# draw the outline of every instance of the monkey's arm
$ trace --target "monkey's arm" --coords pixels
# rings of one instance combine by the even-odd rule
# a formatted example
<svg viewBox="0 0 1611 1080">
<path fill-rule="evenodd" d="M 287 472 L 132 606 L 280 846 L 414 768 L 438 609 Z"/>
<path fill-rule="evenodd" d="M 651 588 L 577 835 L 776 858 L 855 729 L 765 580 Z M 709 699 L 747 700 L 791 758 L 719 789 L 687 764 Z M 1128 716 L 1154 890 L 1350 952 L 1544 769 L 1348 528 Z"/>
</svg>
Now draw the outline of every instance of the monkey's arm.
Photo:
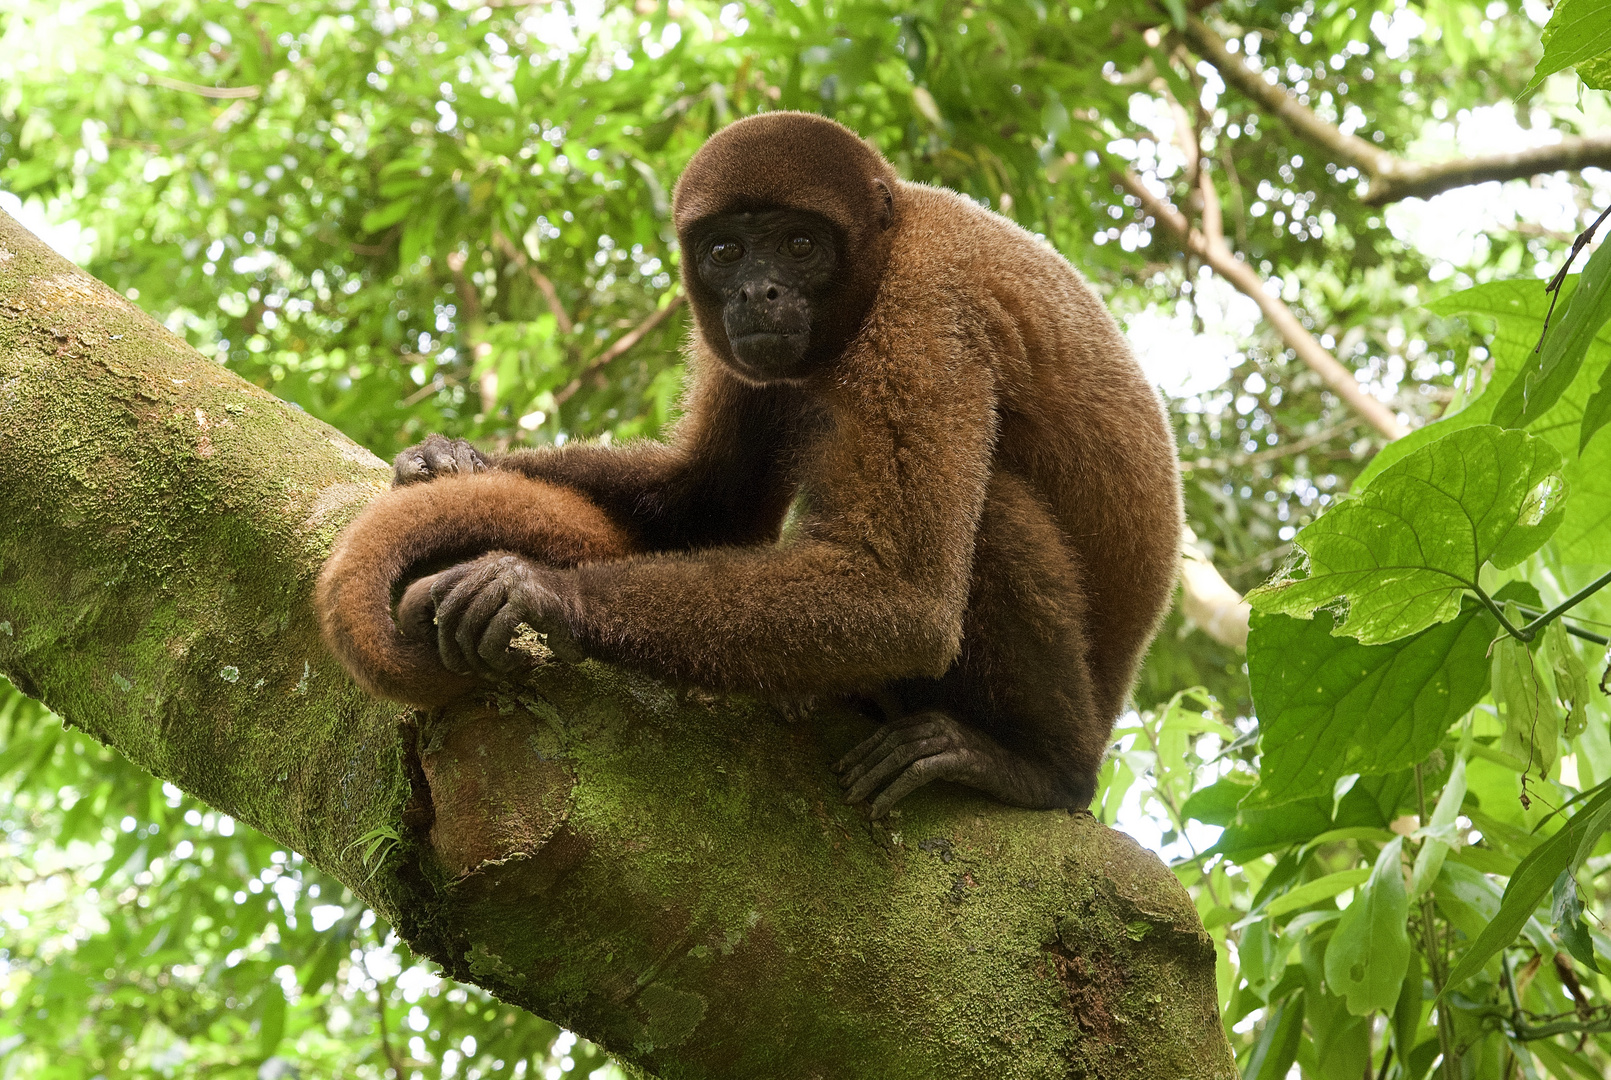
<svg viewBox="0 0 1611 1080">
<path fill-rule="evenodd" d="M 871 372 L 862 383 L 846 378 L 834 392 L 832 425 L 806 449 L 807 510 L 798 536 L 778 545 L 643 556 L 556 572 L 521 562 L 486 560 L 445 572 L 435 590 L 441 650 L 448 666 L 485 673 L 501 665 L 504 648 L 519 621 L 569 640 L 586 655 L 644 669 L 675 681 L 712 687 L 808 693 L 873 688 L 899 676 L 940 676 L 956 656 L 968 594 L 974 539 L 983 503 L 995 433 L 994 379 L 985 364 L 966 362 L 957 349 L 932 357 L 915 347 L 901 358 L 902 379 Z"/>
<path fill-rule="evenodd" d="M 801 395 L 789 387 L 747 387 L 710 365 L 694 377 L 684 414 L 669 443 L 643 441 L 616 447 L 582 442 L 485 458 L 466 442 L 435 436 L 397 456 L 395 484 L 411 484 L 453 472 L 506 470 L 565 486 L 584 494 L 633 536 L 640 551 L 685 550 L 723 544 L 753 544 L 774 541 L 794 492 L 788 450 L 805 420 Z"/>
</svg>

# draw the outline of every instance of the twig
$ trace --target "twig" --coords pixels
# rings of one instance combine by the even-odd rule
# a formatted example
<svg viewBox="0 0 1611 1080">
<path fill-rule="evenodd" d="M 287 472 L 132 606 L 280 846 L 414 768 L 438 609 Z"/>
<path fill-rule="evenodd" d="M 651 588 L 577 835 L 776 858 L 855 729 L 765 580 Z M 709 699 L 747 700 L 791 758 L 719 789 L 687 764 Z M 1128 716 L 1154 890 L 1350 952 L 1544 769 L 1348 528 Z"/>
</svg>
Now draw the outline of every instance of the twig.
<svg viewBox="0 0 1611 1080">
<path fill-rule="evenodd" d="M 1591 242 L 1596 231 L 1611 213 L 1611 208 L 1608 208 L 1585 230 L 1575 238 L 1566 259 L 1561 267 L 1546 286 L 1544 291 L 1551 296 L 1550 306 L 1544 320 L 1539 340 L 1531 354 L 1538 355 L 1541 351 L 1563 285 L 1573 263 L 1582 250 Z"/>
<path fill-rule="evenodd" d="M 1452 188 L 1494 180 L 1505 180 L 1589 166 L 1611 167 L 1611 135 L 1564 137 L 1558 143 L 1513 152 L 1422 163 L 1408 162 L 1321 119 L 1282 85 L 1269 82 L 1241 57 L 1228 51 L 1224 40 L 1196 16 L 1188 18 L 1185 37 L 1191 48 L 1216 68 L 1227 83 L 1256 104 L 1278 117 L 1302 138 L 1322 148 L 1336 161 L 1355 166 L 1368 175 L 1370 183 L 1363 201 L 1368 205 L 1380 205 L 1412 197 L 1426 198 Z"/>
<path fill-rule="evenodd" d="M 561 333 L 568 335 L 574 331 L 574 325 L 560 299 L 555 285 L 526 255 L 510 238 L 501 232 L 495 232 L 494 243 L 508 258 L 522 268 L 543 295 Z"/>
<path fill-rule="evenodd" d="M 1127 170 L 1115 176 L 1120 184 L 1140 201 L 1143 210 L 1176 235 L 1183 249 L 1203 259 L 1219 274 L 1258 305 L 1269 323 L 1310 369 L 1353 410 L 1387 439 L 1396 440 L 1408 432 L 1388 407 L 1364 391 L 1351 372 L 1317 341 L 1280 298 L 1271 294 L 1252 267 L 1238 259 L 1222 238 L 1216 242 L 1192 227 L 1180 211 L 1150 191 L 1138 176 Z M 1212 192 L 1212 184 L 1200 185 L 1205 194 Z"/>
<path fill-rule="evenodd" d="M 401 404 L 402 407 L 410 407 L 427 397 L 459 382 L 458 376 L 448 377 L 438 372 L 422 387 L 403 400 Z"/>
<path fill-rule="evenodd" d="M 563 404 L 579 390 L 586 378 L 630 349 L 672 315 L 686 300 L 685 294 L 679 289 L 666 305 L 658 309 L 631 330 L 622 335 L 602 352 L 586 363 L 582 369 L 568 384 L 555 394 L 555 406 Z"/>
<path fill-rule="evenodd" d="M 157 75 L 145 75 L 141 78 L 151 84 L 174 90 L 191 93 L 204 97 L 215 99 L 231 99 L 256 98 L 262 93 L 261 87 L 254 85 L 242 87 L 215 87 L 192 83 Z"/>
<path fill-rule="evenodd" d="M 1292 455 L 1325 443 L 1357 427 L 1362 421 L 1361 417 L 1352 416 L 1311 435 L 1258 452 L 1217 459 L 1200 459 L 1194 463 L 1181 463 L 1182 472 L 1190 472 L 1196 469 L 1214 469 L 1239 468 Z"/>
</svg>

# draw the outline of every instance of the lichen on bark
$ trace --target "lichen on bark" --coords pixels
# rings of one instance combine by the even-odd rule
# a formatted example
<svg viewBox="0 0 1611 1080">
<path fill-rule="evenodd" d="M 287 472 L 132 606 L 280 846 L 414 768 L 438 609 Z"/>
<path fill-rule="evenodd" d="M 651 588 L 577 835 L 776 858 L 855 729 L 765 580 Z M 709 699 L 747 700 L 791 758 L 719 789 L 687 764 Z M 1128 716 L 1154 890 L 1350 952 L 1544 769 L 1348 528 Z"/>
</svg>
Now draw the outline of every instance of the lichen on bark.
<svg viewBox="0 0 1611 1080">
<path fill-rule="evenodd" d="M 1013 810 L 940 785 L 909 798 L 887 826 L 840 802 L 828 764 L 869 730 L 865 718 L 830 707 L 793 721 L 762 701 L 680 695 L 648 678 L 594 664 L 544 666 L 526 683 L 426 715 L 367 699 L 321 648 L 309 603 L 313 580 L 337 530 L 388 483 L 387 467 L 335 431 L 207 361 L 111 291 L 79 273 L 1 213 L 0 217 L 0 645 L 0 673 L 143 767 L 260 829 L 340 877 L 449 973 L 566 1025 L 664 1080 L 725 1077 L 1229 1078 L 1236 1072 L 1216 1011 L 1212 949 L 1186 893 L 1152 854 L 1086 815 Z M 365 866 L 363 837 L 394 836 L 377 865 Z"/>
</svg>

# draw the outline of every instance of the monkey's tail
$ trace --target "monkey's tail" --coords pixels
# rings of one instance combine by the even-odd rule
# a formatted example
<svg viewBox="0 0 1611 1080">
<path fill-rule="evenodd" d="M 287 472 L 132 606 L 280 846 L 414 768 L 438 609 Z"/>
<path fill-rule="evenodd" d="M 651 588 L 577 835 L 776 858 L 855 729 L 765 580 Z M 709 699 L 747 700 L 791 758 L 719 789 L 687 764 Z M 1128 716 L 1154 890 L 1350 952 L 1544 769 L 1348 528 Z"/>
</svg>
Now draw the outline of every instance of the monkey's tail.
<svg viewBox="0 0 1611 1080">
<path fill-rule="evenodd" d="M 378 696 L 418 706 L 435 707 L 471 692 L 481 685 L 475 678 L 450 672 L 441 664 L 427 605 L 414 602 L 404 604 L 418 615 L 401 629 L 393 617 L 394 602 L 410 581 L 490 551 L 512 551 L 558 567 L 622 557 L 633 550 L 629 538 L 600 508 L 579 492 L 510 472 L 497 471 L 447 477 L 390 490 L 372 502 L 339 536 L 317 582 L 315 599 L 325 643 L 361 685 Z"/>
</svg>

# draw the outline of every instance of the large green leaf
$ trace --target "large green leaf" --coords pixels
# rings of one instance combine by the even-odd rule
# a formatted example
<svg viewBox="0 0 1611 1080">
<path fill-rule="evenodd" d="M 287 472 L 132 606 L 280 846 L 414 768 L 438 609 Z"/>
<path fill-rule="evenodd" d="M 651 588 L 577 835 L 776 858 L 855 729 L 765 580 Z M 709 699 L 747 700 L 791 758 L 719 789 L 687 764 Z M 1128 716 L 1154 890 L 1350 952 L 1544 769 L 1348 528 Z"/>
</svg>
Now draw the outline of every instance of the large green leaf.
<svg viewBox="0 0 1611 1080">
<path fill-rule="evenodd" d="M 1580 862 L 1604 831 L 1611 816 L 1611 781 L 1599 786 L 1595 792 L 1562 828 L 1523 859 L 1509 879 L 1499 910 L 1455 965 L 1445 984 L 1445 990 L 1456 988 L 1482 968 L 1492 956 L 1515 940 L 1546 894 L 1550 893 L 1559 874 Z"/>
<path fill-rule="evenodd" d="M 1548 441 L 1567 461 L 1562 470 L 1573 495 L 1552 544 L 1561 560 L 1570 563 L 1611 563 L 1611 436 L 1599 434 L 1611 413 L 1611 324 L 1602 325 L 1588 346 L 1578 374 L 1553 407 L 1528 425 L 1528 431 Z M 1362 471 L 1353 488 L 1358 493 L 1404 457 L 1457 430 L 1491 422 L 1499 402 L 1519 374 L 1536 347 L 1550 302 L 1541 281 L 1508 280 L 1484 284 L 1450 295 L 1427 306 L 1441 316 L 1476 315 L 1494 326 L 1490 342 L 1492 373 L 1484 391 L 1462 409 L 1385 447 Z M 1571 306 L 1580 281 L 1572 276 L 1563 287 L 1560 302 Z"/>
<path fill-rule="evenodd" d="M 1402 838 L 1396 838 L 1381 849 L 1368 880 L 1359 887 L 1332 937 L 1325 954 L 1325 979 L 1332 992 L 1345 998 L 1349 1013 L 1359 1016 L 1392 1009 L 1399 996 L 1410 955 L 1410 945 L 1406 930 L 1408 903 L 1401 866 Z"/>
<path fill-rule="evenodd" d="M 1332 634 L 1332 617 L 1323 611 L 1310 621 L 1279 615 L 1254 614 L 1248 647 L 1248 669 L 1261 730 L 1260 783 L 1245 800 L 1245 807 L 1266 807 L 1330 793 L 1335 780 L 1350 773 L 1371 774 L 1392 772 L 1419 763 L 1438 745 L 1449 726 L 1466 713 L 1487 690 L 1489 667 L 1485 653 L 1498 624 L 1470 599 L 1456 619 L 1386 645 L 1368 645 Z"/>
<path fill-rule="evenodd" d="M 1342 604 L 1347 614 L 1332 628 L 1369 644 L 1395 640 L 1458 615 L 1462 590 L 1474 587 L 1484 563 L 1508 568 L 1536 550 L 1561 523 L 1565 493 L 1560 454 L 1544 441 L 1521 432 L 1485 425 L 1454 432 L 1416 451 L 1381 473 L 1360 497 L 1343 502 L 1299 533 L 1295 541 L 1308 557 L 1301 576 L 1289 575 L 1255 589 L 1248 598 L 1257 610 L 1307 617 L 1318 608 Z"/>
<path fill-rule="evenodd" d="M 1551 74 L 1590 60 L 1611 51 L 1611 7 L 1602 0 L 1558 0 L 1553 13 L 1542 34 L 1544 50 L 1532 77 L 1522 92 L 1523 96 L 1532 92 Z"/>
<path fill-rule="evenodd" d="M 1511 279 L 1485 283 L 1441 298 L 1426 305 L 1428 311 L 1445 318 L 1476 315 L 1494 328 L 1488 344 L 1492 366 L 1486 385 L 1458 411 L 1416 430 L 1383 448 L 1363 469 L 1354 483 L 1354 493 L 1362 492 L 1379 474 L 1409 454 L 1457 430 L 1491 422 L 1496 405 L 1537 344 L 1550 303 L 1544 281 Z M 1575 291 L 1578 280 L 1574 275 L 1563 284 L 1560 300 L 1566 302 Z M 1593 345 L 1604 355 L 1611 355 L 1611 342 L 1601 337 Z"/>
</svg>

